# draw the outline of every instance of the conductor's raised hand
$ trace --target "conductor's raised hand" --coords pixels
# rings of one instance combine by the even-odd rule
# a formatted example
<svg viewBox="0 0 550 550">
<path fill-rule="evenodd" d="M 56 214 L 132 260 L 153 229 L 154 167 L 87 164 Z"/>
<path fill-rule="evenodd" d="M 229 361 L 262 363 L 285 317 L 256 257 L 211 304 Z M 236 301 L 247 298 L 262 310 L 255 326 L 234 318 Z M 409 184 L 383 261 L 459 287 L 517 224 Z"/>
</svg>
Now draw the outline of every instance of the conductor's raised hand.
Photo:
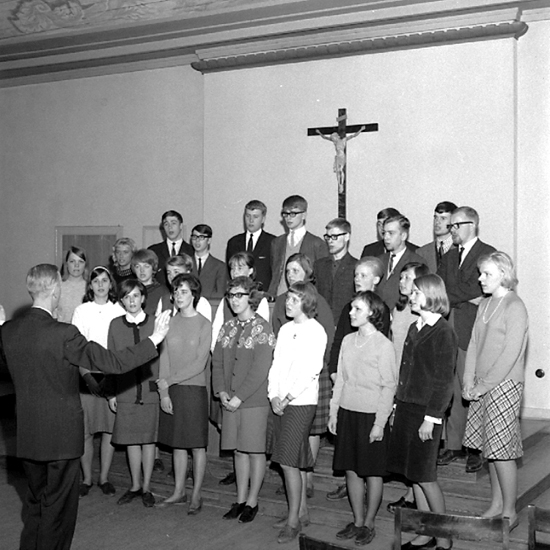
<svg viewBox="0 0 550 550">
<path fill-rule="evenodd" d="M 171 316 L 171 312 L 168 310 L 166 310 L 161 313 L 155 318 L 154 331 L 150 338 L 157 345 L 164 340 L 169 329 L 169 325 Z"/>
</svg>

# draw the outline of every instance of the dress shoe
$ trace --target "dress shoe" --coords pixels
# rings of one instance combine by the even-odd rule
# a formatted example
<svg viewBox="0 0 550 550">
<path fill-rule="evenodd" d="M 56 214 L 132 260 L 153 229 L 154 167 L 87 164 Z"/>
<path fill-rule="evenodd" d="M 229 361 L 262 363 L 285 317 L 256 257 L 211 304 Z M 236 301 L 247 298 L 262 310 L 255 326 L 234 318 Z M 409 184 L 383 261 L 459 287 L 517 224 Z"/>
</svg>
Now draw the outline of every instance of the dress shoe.
<svg viewBox="0 0 550 550">
<path fill-rule="evenodd" d="M 99 483 L 98 486 L 102 491 L 104 495 L 111 496 L 115 494 L 116 490 L 112 483 L 108 481 L 104 482 L 106 483 Z"/>
<path fill-rule="evenodd" d="M 243 511 L 239 517 L 239 523 L 248 523 L 253 521 L 258 511 L 258 506 L 257 504 L 254 508 L 248 505 L 246 505 L 243 510 Z"/>
<path fill-rule="evenodd" d="M 155 503 L 155 499 L 153 495 L 150 491 L 147 491 L 142 493 L 142 502 L 145 507 L 154 507 Z"/>
<path fill-rule="evenodd" d="M 401 550 L 412 550 L 424 548 L 434 548 L 436 545 L 436 539 L 432 537 L 429 541 L 421 545 L 413 545 L 411 541 L 401 546 Z"/>
<path fill-rule="evenodd" d="M 162 502 L 156 504 L 154 505 L 158 508 L 164 508 L 175 505 L 182 505 L 186 503 L 187 501 L 187 495 L 182 495 L 182 496 L 175 500 L 171 500 L 171 501 L 167 499 Z"/>
<path fill-rule="evenodd" d="M 88 495 L 91 488 L 92 488 L 93 484 L 94 483 L 90 484 L 81 483 L 79 487 L 79 497 L 83 497 Z"/>
<path fill-rule="evenodd" d="M 435 550 L 451 550 L 452 546 L 453 546 L 453 542 L 451 541 L 449 546 L 445 548 L 445 547 L 437 546 L 436 545 Z"/>
<path fill-rule="evenodd" d="M 122 505 L 130 503 L 132 501 L 136 498 L 138 498 L 142 496 L 143 492 L 141 488 L 135 491 L 129 490 L 128 490 L 121 496 L 117 502 L 118 505 Z"/>
<path fill-rule="evenodd" d="M 280 531 L 278 535 L 277 542 L 281 544 L 289 543 L 297 537 L 301 529 L 300 523 L 297 527 L 292 527 L 287 525 Z"/>
<path fill-rule="evenodd" d="M 237 519 L 242 513 L 246 505 L 245 501 L 242 503 L 233 503 L 230 509 L 227 513 L 223 515 L 223 519 Z"/>
<path fill-rule="evenodd" d="M 188 509 L 187 515 L 192 516 L 199 514 L 202 509 L 203 502 L 202 498 L 199 499 L 199 503 L 197 506 L 193 506 L 191 503 Z"/>
<path fill-rule="evenodd" d="M 376 533 L 374 528 L 370 528 L 365 526 L 359 528 L 359 531 L 355 539 L 355 545 L 360 546 L 369 544 L 374 538 Z"/>
<path fill-rule="evenodd" d="M 515 522 L 510 522 L 510 518 L 506 516 L 502 516 L 504 520 L 508 520 L 509 524 L 509 530 L 510 532 L 514 529 L 519 525 L 519 517 L 515 517 L 517 518 L 513 521 Z"/>
<path fill-rule="evenodd" d="M 483 459 L 480 453 L 469 453 L 467 458 L 466 467 L 466 473 L 473 473 L 477 472 L 481 470 L 483 466 Z"/>
<path fill-rule="evenodd" d="M 413 502 L 406 500 L 404 496 L 402 496 L 398 501 L 392 502 L 387 505 L 387 509 L 389 513 L 394 513 L 396 508 L 402 508 L 417 509 L 416 503 L 413 500 Z"/>
<path fill-rule="evenodd" d="M 336 533 L 336 538 L 342 540 L 347 540 L 355 538 L 359 533 L 361 528 L 357 526 L 352 522 L 349 522 L 343 529 Z"/>
<path fill-rule="evenodd" d="M 452 462 L 466 456 L 465 452 L 461 450 L 455 450 L 447 449 L 440 453 L 437 459 L 437 465 L 444 466 L 448 465 Z"/>
<path fill-rule="evenodd" d="M 279 519 L 274 525 L 273 523 L 273 528 L 280 529 L 284 528 L 288 521 L 288 516 L 284 516 Z M 306 527 L 308 527 L 311 523 L 309 515 L 299 516 L 300 525 L 305 528 Z"/>
<path fill-rule="evenodd" d="M 222 479 L 219 482 L 220 485 L 230 485 L 236 483 L 236 475 L 234 471 L 233 471 L 228 474 Z"/>
<path fill-rule="evenodd" d="M 343 485 L 338 486 L 335 490 L 326 494 L 326 499 L 334 501 L 337 500 L 341 500 L 346 498 L 347 496 L 347 487 L 344 483 Z"/>
<path fill-rule="evenodd" d="M 154 460 L 153 471 L 158 472 L 163 472 L 165 468 L 162 459 L 158 458 L 157 458 Z"/>
</svg>

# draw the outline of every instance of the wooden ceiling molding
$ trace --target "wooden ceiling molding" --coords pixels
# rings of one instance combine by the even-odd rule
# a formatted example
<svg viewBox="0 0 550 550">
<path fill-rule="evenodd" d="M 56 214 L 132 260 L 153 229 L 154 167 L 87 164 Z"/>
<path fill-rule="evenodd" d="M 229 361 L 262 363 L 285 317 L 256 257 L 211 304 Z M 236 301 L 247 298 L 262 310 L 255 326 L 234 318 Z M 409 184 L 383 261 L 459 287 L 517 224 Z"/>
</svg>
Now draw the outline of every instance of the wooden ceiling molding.
<svg viewBox="0 0 550 550">
<path fill-rule="evenodd" d="M 0 87 L 186 64 L 204 73 L 272 64 L 283 63 L 461 41 L 513 37 L 518 38 L 528 30 L 526 13 L 548 13 L 550 0 L 338 0 L 176 0 L 0 0 Z"/>
</svg>

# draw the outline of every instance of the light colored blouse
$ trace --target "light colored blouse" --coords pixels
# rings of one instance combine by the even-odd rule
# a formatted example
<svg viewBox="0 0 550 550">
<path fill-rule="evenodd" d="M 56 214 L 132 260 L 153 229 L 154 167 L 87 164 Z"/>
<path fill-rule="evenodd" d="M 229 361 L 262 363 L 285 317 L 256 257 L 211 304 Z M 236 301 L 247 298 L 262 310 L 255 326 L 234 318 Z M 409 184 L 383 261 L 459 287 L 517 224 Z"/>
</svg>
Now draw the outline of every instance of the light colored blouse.
<svg viewBox="0 0 550 550">
<path fill-rule="evenodd" d="M 57 309 L 56 319 L 59 321 L 68 323 L 72 322 L 73 315 L 76 307 L 82 304 L 84 296 L 86 292 L 86 287 L 87 283 L 84 279 L 74 280 L 67 279 L 61 283 L 61 295 Z"/>
<path fill-rule="evenodd" d="M 399 311 L 395 307 L 392 313 L 391 328 L 392 339 L 395 350 L 396 360 L 398 369 L 400 367 L 404 345 L 410 326 L 418 320 L 418 316 L 412 312 L 408 304 L 403 311 Z"/>
<path fill-rule="evenodd" d="M 380 427 L 384 427 L 391 413 L 398 380 L 398 369 L 393 345 L 381 332 L 377 331 L 364 340 L 355 332 L 346 336 L 342 343 L 333 394 L 330 404 L 330 417 L 335 417 L 339 407 L 355 412 L 372 413 L 376 415 L 374 424 Z"/>
<path fill-rule="evenodd" d="M 274 354 L 274 359 L 268 377 L 268 397 L 270 401 L 277 396 L 282 399 L 289 395 L 293 397 L 288 406 L 309 405 L 316 405 L 318 400 L 318 383 L 319 375 L 323 367 L 323 359 L 327 342 L 327 335 L 321 324 L 314 319 L 309 319 L 302 323 L 290 322 L 282 326 L 279 332 Z"/>
<path fill-rule="evenodd" d="M 479 305 L 467 353 L 464 378 L 464 385 L 469 386 L 477 385 L 480 391 L 488 392 L 505 380 L 512 380 L 518 382 L 524 382 L 525 354 L 528 337 L 528 315 L 524 304 L 514 291 L 509 291 L 502 299 L 490 298 L 484 299 Z M 496 309 L 487 310 L 489 299 L 498 304 Z"/>
</svg>

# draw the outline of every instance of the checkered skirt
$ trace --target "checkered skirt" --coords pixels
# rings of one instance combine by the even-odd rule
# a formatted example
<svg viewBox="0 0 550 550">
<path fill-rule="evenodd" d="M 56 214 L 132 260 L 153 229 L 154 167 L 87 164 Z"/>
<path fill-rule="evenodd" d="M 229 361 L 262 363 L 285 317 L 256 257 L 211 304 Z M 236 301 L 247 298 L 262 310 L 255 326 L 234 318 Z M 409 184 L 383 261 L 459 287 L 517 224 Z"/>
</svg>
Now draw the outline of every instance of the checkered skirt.
<svg viewBox="0 0 550 550">
<path fill-rule="evenodd" d="M 477 401 L 470 402 L 467 421 L 463 443 L 465 447 L 481 450 L 483 455 L 486 459 L 501 460 L 511 460 L 519 458 L 523 455 L 522 441 L 519 422 L 519 414 L 523 391 L 523 383 L 510 380 L 505 380 L 483 396 Z"/>
<path fill-rule="evenodd" d="M 332 394 L 332 382 L 331 382 L 327 364 L 324 365 L 319 377 L 318 402 L 316 408 L 315 416 L 311 428 L 310 435 L 323 435 L 327 430 L 328 421 L 330 409 L 330 401 Z"/>
</svg>

